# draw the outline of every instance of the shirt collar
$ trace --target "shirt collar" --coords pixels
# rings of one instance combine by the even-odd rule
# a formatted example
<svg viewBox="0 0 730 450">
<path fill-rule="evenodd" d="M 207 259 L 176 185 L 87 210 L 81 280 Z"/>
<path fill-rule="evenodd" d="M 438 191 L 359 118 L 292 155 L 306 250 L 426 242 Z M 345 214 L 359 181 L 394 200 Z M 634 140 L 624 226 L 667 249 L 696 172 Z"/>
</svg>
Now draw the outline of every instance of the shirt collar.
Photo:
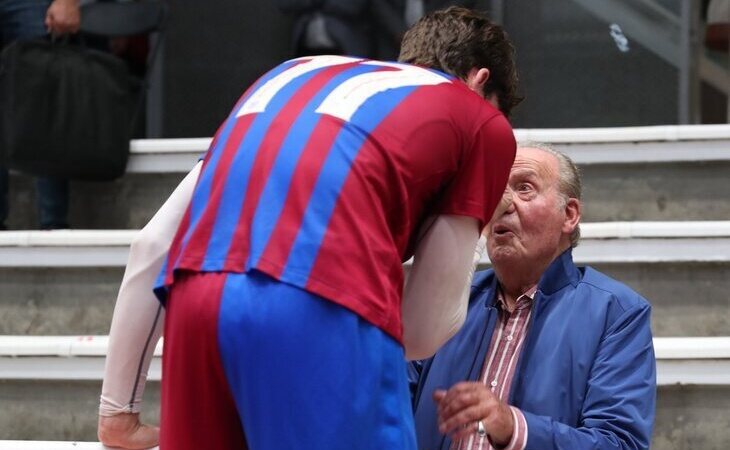
<svg viewBox="0 0 730 450">
<path fill-rule="evenodd" d="M 527 290 L 517 298 L 515 310 L 523 309 L 530 306 L 534 298 L 535 294 L 537 290 L 537 283 Z M 498 285 L 497 294 L 497 302 L 501 308 L 508 311 L 507 305 L 503 295 L 503 291 L 501 285 Z"/>
</svg>

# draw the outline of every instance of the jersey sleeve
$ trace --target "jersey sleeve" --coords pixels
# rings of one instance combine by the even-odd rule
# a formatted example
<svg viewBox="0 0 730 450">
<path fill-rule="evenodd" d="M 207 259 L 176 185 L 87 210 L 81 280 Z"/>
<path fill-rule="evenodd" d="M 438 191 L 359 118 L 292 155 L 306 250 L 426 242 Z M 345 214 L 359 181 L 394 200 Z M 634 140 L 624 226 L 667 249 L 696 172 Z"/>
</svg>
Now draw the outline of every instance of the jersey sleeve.
<svg viewBox="0 0 730 450">
<path fill-rule="evenodd" d="M 506 118 L 500 114 L 493 117 L 482 124 L 476 131 L 473 138 L 471 148 L 466 149 L 459 164 L 457 172 L 441 197 L 435 212 L 437 214 L 463 215 L 473 217 L 479 220 L 481 229 L 487 224 L 504 191 L 515 156 L 516 146 L 514 134 L 510 125 Z"/>
</svg>

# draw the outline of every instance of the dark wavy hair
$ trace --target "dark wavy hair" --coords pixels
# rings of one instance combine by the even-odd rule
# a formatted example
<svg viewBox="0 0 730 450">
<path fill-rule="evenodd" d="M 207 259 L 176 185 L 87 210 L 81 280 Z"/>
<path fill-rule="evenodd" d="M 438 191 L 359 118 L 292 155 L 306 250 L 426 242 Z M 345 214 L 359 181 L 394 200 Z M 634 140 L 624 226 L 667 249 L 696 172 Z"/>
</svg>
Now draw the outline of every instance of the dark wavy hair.
<svg viewBox="0 0 730 450">
<path fill-rule="evenodd" d="M 515 50 L 503 28 L 492 22 L 485 14 L 465 8 L 453 6 L 446 9 L 435 11 L 424 16 L 406 32 L 402 40 L 399 61 L 436 69 L 465 80 L 471 69 L 484 67 L 490 69 L 490 76 L 485 86 L 485 96 L 496 93 L 499 103 L 499 108 L 507 117 L 522 98 L 517 95 L 518 78 L 515 61 Z"/>
</svg>

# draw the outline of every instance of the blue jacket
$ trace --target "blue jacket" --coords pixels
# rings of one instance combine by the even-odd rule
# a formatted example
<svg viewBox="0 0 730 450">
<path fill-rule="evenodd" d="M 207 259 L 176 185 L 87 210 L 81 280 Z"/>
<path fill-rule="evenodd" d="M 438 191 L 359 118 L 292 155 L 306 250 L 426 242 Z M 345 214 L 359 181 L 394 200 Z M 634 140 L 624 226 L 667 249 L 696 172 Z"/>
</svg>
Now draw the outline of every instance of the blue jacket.
<svg viewBox="0 0 730 450">
<path fill-rule="evenodd" d="M 640 449 L 649 447 L 654 420 L 656 393 L 656 371 L 650 324 L 650 304 L 633 290 L 589 267 L 576 268 L 569 249 L 554 261 L 542 276 L 534 300 L 532 318 L 517 366 L 508 401 L 523 412 L 528 426 L 527 450 Z M 414 394 L 414 410 L 419 450 L 449 450 L 452 441 L 439 433 L 435 406 L 431 396 L 436 388 L 447 388 L 460 381 L 478 379 L 497 319 L 495 300 L 496 279 L 492 269 L 476 273 L 472 287 L 468 314 L 463 328 L 421 367 Z"/>
</svg>

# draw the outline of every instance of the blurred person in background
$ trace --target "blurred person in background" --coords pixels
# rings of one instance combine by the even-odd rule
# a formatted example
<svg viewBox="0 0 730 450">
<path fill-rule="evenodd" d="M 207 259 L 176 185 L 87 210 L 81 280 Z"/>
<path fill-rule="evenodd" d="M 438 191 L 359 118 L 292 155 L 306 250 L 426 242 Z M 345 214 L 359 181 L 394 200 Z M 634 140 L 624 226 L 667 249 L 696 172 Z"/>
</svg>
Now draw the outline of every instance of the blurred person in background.
<svg viewBox="0 0 730 450">
<path fill-rule="evenodd" d="M 48 35 L 59 36 L 76 33 L 80 25 L 79 0 L 3 0 L 0 4 L 0 28 L 2 48 L 14 41 L 43 38 Z M 68 228 L 68 207 L 69 185 L 68 180 L 46 177 L 37 177 L 37 188 L 39 227 L 44 230 Z M 0 229 L 6 229 L 6 222 L 9 212 L 8 194 L 9 186 L 8 170 L 0 167 Z"/>
<path fill-rule="evenodd" d="M 705 45 L 708 49 L 727 54 L 730 47 L 730 0 L 710 0 L 708 5 L 706 14 Z"/>
<path fill-rule="evenodd" d="M 373 49 L 371 31 L 366 14 L 367 10 L 368 0 L 349 0 L 345 2 L 338 0 L 326 0 L 315 2 L 308 0 L 277 0 L 277 4 L 281 12 L 294 17 L 294 22 L 292 32 L 292 52 L 294 56 L 301 56 L 325 54 L 372 57 Z"/>
<path fill-rule="evenodd" d="M 406 31 L 425 14 L 452 6 L 459 6 L 476 10 L 484 10 L 488 2 L 476 0 L 369 0 L 369 8 L 368 15 L 372 26 L 373 52 L 372 57 L 385 60 L 393 60 L 398 56 L 401 39 Z"/>
<path fill-rule="evenodd" d="M 298 56 L 322 54 L 333 54 L 365 57 L 389 61 L 397 59 L 401 41 L 405 32 L 425 14 L 452 6 L 459 6 L 476 10 L 485 9 L 487 1 L 471 0 L 356 0 L 345 2 L 334 0 L 315 2 L 308 0 L 277 0 L 280 11 L 293 17 L 292 42 L 293 55 Z"/>
</svg>

